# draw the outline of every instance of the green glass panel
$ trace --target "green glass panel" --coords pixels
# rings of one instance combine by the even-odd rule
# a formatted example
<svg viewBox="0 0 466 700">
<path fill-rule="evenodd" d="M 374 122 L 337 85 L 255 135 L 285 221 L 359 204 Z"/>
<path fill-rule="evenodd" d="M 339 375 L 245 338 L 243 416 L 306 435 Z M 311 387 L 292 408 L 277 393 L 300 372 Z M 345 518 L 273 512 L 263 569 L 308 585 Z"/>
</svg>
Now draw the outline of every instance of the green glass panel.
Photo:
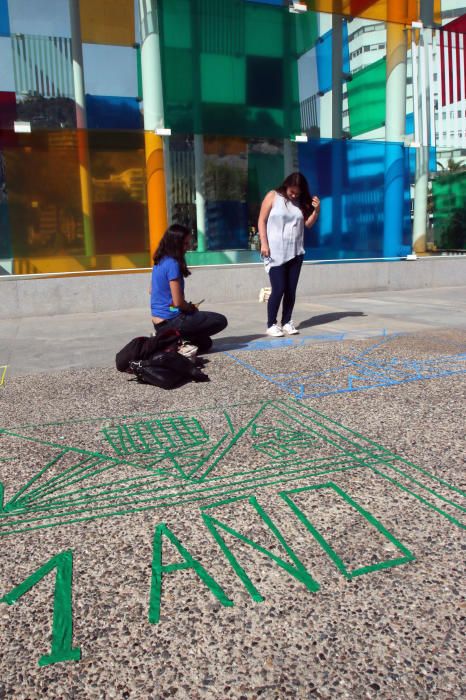
<svg viewBox="0 0 466 700">
<path fill-rule="evenodd" d="M 159 0 L 165 121 L 174 133 L 197 133 L 242 136 L 285 137 L 301 131 L 297 77 L 296 18 L 284 9 L 235 0 L 196 0 L 186 4 L 185 0 Z M 180 33 L 186 38 L 181 43 L 188 46 L 180 49 L 175 35 Z M 188 36 L 192 39 L 189 48 Z"/>
<path fill-rule="evenodd" d="M 466 248 L 466 171 L 442 175 L 432 181 L 432 190 L 434 210 L 435 236 L 435 243 L 437 247 L 445 249 L 456 250 Z"/>
<path fill-rule="evenodd" d="M 241 56 L 246 52 L 244 47 L 245 7 L 244 0 L 191 0 L 192 11 L 194 16 L 200 41 L 200 52 Z"/>
<path fill-rule="evenodd" d="M 245 50 L 248 55 L 253 55 L 275 57 L 281 57 L 284 51 L 283 34 L 283 9 L 251 4 L 246 7 L 246 15 Z"/>
<path fill-rule="evenodd" d="M 161 17 L 162 25 L 163 41 L 164 47 L 187 49 L 191 48 L 191 5 L 190 0 L 171 0 L 160 3 L 160 9 L 159 16 Z"/>
<path fill-rule="evenodd" d="M 192 55 L 192 52 L 188 50 L 172 49 L 166 49 L 166 58 L 168 65 L 165 70 L 165 74 L 167 79 L 165 83 L 165 100 L 168 106 L 171 102 L 191 105 L 193 101 Z"/>
<path fill-rule="evenodd" d="M 311 11 L 301 14 L 295 14 L 291 15 L 291 20 L 293 23 L 294 29 L 296 53 L 300 56 L 310 49 L 315 45 L 319 35 L 318 29 L 317 14 Z"/>
<path fill-rule="evenodd" d="M 201 93 L 203 102 L 237 104 L 243 104 L 246 100 L 246 63 L 244 58 L 236 58 L 232 56 L 213 54 L 201 54 Z"/>
<path fill-rule="evenodd" d="M 249 153 L 248 158 L 248 206 L 257 209 L 257 215 L 263 198 L 267 192 L 277 187 L 284 180 L 284 163 L 282 154 L 253 153 Z"/>
<path fill-rule="evenodd" d="M 260 136 L 281 137 L 284 132 L 284 111 L 280 109 L 249 107 L 248 110 L 248 119 L 251 126 L 251 136 Z"/>
<path fill-rule="evenodd" d="M 249 135 L 251 125 L 248 118 L 248 107 L 244 104 L 235 104 L 237 105 L 214 103 L 202 104 L 202 115 L 203 133 L 209 134 L 236 135 L 245 136 Z"/>
<path fill-rule="evenodd" d="M 348 97 L 350 128 L 350 132 L 352 137 L 362 134 L 385 124 L 386 69 L 386 59 L 382 58 L 353 75 L 352 81 L 348 82 Z"/>
</svg>

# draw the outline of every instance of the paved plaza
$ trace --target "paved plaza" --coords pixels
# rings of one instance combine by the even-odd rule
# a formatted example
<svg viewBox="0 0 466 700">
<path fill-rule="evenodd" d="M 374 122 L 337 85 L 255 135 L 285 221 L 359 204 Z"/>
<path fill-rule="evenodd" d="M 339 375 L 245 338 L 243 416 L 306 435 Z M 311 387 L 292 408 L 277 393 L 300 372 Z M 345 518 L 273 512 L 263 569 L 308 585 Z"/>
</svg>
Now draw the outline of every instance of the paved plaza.
<svg viewBox="0 0 466 700">
<path fill-rule="evenodd" d="M 264 337 L 265 305 L 254 301 L 205 307 L 227 313 L 230 323 L 206 358 L 210 383 L 191 384 L 169 391 L 139 384 L 114 369 L 114 355 L 130 338 L 151 332 L 146 310 L 0 320 L 0 600 L 0 698 L 152 698 L 207 699 L 359 698 L 455 700 L 464 697 L 465 527 L 464 459 L 466 351 L 466 287 L 301 298 L 294 312 L 300 335 L 275 339 Z"/>
</svg>

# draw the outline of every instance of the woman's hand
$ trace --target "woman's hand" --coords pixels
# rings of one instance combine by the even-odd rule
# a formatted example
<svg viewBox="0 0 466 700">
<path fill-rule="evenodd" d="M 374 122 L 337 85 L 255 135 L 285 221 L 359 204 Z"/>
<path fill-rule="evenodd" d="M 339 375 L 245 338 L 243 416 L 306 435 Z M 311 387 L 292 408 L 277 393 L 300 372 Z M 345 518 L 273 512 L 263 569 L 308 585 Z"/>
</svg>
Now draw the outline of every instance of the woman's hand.
<svg viewBox="0 0 466 700">
<path fill-rule="evenodd" d="M 261 256 L 265 258 L 269 258 L 270 256 L 270 248 L 267 241 L 267 243 L 264 242 L 263 244 L 261 241 L 261 247 L 260 252 Z"/>
<path fill-rule="evenodd" d="M 262 257 L 266 258 L 270 258 L 270 249 L 267 236 L 267 221 L 272 208 L 276 193 L 272 189 L 265 197 L 262 203 L 258 221 L 258 229 L 260 240 L 260 252 Z"/>
<path fill-rule="evenodd" d="M 311 228 L 316 222 L 319 216 L 320 212 L 320 199 L 316 196 L 312 196 L 312 204 L 313 210 L 309 217 L 304 221 L 304 225 L 308 228 Z"/>
</svg>

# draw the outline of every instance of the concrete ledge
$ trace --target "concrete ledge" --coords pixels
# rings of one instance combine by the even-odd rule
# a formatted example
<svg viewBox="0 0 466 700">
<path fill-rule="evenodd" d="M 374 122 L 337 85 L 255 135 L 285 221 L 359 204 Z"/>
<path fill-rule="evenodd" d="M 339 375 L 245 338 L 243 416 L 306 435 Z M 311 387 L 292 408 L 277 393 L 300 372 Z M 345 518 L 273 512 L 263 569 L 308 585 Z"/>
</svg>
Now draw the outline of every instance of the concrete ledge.
<svg viewBox="0 0 466 700">
<path fill-rule="evenodd" d="M 0 315 L 1 319 L 74 313 L 87 313 L 148 307 L 149 301 L 150 269 L 125 272 L 73 276 L 21 277 L 0 276 Z M 422 258 L 412 261 L 325 264 L 312 262 L 304 263 L 299 284 L 300 297 L 337 293 L 359 293 L 380 291 L 462 286 L 466 285 L 466 255 L 456 258 L 448 257 Z M 268 278 L 261 264 L 194 267 L 187 281 L 187 297 L 195 301 L 205 297 L 206 304 L 257 299 L 260 288 L 268 284 Z"/>
</svg>

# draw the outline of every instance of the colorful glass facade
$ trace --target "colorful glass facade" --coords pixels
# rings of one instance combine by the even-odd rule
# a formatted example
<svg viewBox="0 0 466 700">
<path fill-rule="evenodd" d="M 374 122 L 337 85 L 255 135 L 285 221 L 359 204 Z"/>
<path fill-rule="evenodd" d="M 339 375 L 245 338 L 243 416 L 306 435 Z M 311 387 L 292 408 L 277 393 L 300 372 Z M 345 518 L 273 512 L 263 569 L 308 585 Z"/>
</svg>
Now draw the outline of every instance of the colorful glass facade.
<svg viewBox="0 0 466 700">
<path fill-rule="evenodd" d="M 409 252 L 466 247 L 464 230 L 466 141 L 465 19 L 459 2 L 444 0 L 421 4 L 415 0 L 310 0 L 301 3 L 285 0 L 0 0 L 0 274 L 44 273 L 147 267 L 164 221 L 178 221 L 191 226 L 196 247 L 188 254 L 190 264 L 258 262 L 257 218 L 262 197 L 294 170 L 301 169 L 323 202 L 319 223 L 308 236 L 307 259 L 330 260 L 401 257 Z"/>
</svg>

